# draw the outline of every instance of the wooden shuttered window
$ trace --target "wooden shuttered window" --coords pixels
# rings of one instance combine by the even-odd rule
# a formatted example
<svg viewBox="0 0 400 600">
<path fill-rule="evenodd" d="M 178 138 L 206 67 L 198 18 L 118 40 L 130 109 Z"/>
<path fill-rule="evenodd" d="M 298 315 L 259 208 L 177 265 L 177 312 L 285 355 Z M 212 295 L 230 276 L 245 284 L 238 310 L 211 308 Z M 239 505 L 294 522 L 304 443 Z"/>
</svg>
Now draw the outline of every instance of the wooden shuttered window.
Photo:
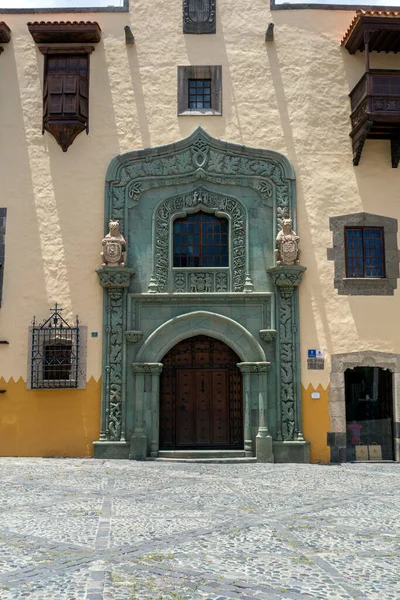
<svg viewBox="0 0 400 600">
<path fill-rule="evenodd" d="M 77 74 L 49 73 L 46 80 L 44 99 L 44 116 L 61 115 L 69 116 L 74 115 L 81 119 L 88 120 L 88 82 L 87 77 Z"/>
<path fill-rule="evenodd" d="M 43 131 L 46 130 L 53 134 L 60 146 L 66 151 L 77 135 L 82 131 L 88 132 L 89 108 L 89 53 L 82 48 L 78 54 L 74 55 L 72 50 L 64 54 L 60 52 L 52 55 L 52 49 L 46 48 L 43 107 Z"/>
</svg>

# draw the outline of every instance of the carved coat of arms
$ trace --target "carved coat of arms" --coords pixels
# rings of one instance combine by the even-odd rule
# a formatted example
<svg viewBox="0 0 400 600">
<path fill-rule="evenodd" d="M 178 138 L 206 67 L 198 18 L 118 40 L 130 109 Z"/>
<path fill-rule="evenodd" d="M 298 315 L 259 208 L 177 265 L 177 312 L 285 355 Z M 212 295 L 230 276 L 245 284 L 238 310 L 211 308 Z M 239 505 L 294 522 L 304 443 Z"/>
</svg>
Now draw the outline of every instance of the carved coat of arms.
<svg viewBox="0 0 400 600">
<path fill-rule="evenodd" d="M 126 264 L 126 242 L 119 230 L 119 220 L 109 220 L 109 232 L 102 241 L 103 249 L 101 256 L 103 260 L 102 266 L 106 267 L 124 267 Z"/>
</svg>

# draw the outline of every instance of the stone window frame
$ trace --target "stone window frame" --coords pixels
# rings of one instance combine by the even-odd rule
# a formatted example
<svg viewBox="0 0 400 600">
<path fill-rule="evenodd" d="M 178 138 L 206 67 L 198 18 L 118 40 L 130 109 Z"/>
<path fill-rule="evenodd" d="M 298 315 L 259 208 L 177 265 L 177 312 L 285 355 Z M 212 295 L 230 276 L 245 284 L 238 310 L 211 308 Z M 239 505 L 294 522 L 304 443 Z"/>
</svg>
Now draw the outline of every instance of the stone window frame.
<svg viewBox="0 0 400 600">
<path fill-rule="evenodd" d="M 328 403 L 330 420 L 330 430 L 327 434 L 327 444 L 331 450 L 331 462 L 346 462 L 346 412 L 345 389 L 345 371 L 357 367 L 378 367 L 392 372 L 393 408 L 393 426 L 395 461 L 400 463 L 400 354 L 388 353 L 370 350 L 331 355 L 331 371 Z"/>
<path fill-rule="evenodd" d="M 222 116 L 222 65 L 192 65 L 188 66 L 177 66 L 178 92 L 178 116 Z M 189 79 L 211 79 L 211 108 L 203 109 L 189 109 Z"/>
<path fill-rule="evenodd" d="M 29 328 L 28 338 L 27 375 L 26 387 L 30 390 L 58 390 L 65 389 L 72 391 L 82 389 L 86 389 L 87 369 L 87 326 L 79 325 L 78 350 L 78 378 L 77 385 L 73 387 L 69 385 L 62 386 L 62 380 L 49 380 L 50 382 L 54 381 L 59 383 L 57 386 L 47 384 L 47 380 L 41 377 L 41 386 L 32 386 L 32 352 L 33 338 L 32 334 L 33 328 L 31 325 Z M 59 336 L 55 336 L 54 339 L 47 339 L 46 344 L 56 343 L 61 340 Z"/>
<path fill-rule="evenodd" d="M 0 308 L 2 303 L 3 278 L 4 269 L 5 249 L 6 220 L 7 210 L 6 208 L 0 208 Z"/>
<path fill-rule="evenodd" d="M 329 218 L 330 229 L 333 234 L 333 247 L 327 249 L 327 259 L 334 261 L 334 286 L 338 291 L 338 295 L 380 296 L 394 294 L 399 276 L 399 253 L 397 239 L 398 224 L 397 219 L 365 212 L 361 212 Z M 345 227 L 375 227 L 383 229 L 385 266 L 385 277 L 346 277 Z"/>
</svg>

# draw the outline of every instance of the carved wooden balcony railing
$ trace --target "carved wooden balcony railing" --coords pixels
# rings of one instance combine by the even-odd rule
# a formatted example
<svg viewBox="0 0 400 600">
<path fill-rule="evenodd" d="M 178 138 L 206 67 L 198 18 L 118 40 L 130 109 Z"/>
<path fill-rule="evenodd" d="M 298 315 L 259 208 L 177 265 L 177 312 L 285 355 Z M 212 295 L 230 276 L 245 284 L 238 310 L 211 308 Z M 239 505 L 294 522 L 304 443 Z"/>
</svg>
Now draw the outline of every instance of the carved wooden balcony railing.
<svg viewBox="0 0 400 600">
<path fill-rule="evenodd" d="M 366 139 L 382 139 L 391 141 L 392 159 L 392 167 L 398 167 L 400 157 L 400 71 L 390 70 L 371 70 L 365 73 L 350 93 L 351 105 L 351 118 L 352 128 L 351 135 L 353 143 L 353 164 L 358 166 L 364 144 Z"/>
<path fill-rule="evenodd" d="M 366 138 L 390 140 L 391 144 L 392 166 L 396 168 L 399 164 L 400 152 L 400 70 L 379 70 L 370 68 L 370 52 L 400 52 L 400 12 L 380 10 L 357 10 L 354 18 L 342 40 L 342 44 L 348 51 L 352 55 L 359 51 L 365 53 L 365 74 L 350 93 L 351 103 L 351 116 L 352 128 L 351 135 L 353 143 L 353 164 L 358 165 Z"/>
</svg>

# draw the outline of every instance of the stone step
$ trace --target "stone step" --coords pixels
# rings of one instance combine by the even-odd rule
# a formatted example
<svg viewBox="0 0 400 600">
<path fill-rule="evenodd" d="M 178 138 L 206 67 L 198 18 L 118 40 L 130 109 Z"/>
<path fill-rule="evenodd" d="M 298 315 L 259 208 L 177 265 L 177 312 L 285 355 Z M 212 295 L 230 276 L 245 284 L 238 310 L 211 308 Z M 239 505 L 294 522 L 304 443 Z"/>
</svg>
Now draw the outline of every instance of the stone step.
<svg viewBox="0 0 400 600">
<path fill-rule="evenodd" d="M 256 458 L 251 456 L 246 456 L 245 450 L 172 450 L 168 451 L 160 451 L 158 458 L 148 459 L 151 460 L 166 462 L 205 463 L 210 464 L 239 463 L 237 464 L 250 463 L 258 462 Z"/>
<path fill-rule="evenodd" d="M 146 460 L 159 462 L 176 463 L 192 463 L 215 464 L 238 464 L 257 463 L 257 459 L 254 457 L 237 457 L 235 458 L 147 458 Z"/>
</svg>

